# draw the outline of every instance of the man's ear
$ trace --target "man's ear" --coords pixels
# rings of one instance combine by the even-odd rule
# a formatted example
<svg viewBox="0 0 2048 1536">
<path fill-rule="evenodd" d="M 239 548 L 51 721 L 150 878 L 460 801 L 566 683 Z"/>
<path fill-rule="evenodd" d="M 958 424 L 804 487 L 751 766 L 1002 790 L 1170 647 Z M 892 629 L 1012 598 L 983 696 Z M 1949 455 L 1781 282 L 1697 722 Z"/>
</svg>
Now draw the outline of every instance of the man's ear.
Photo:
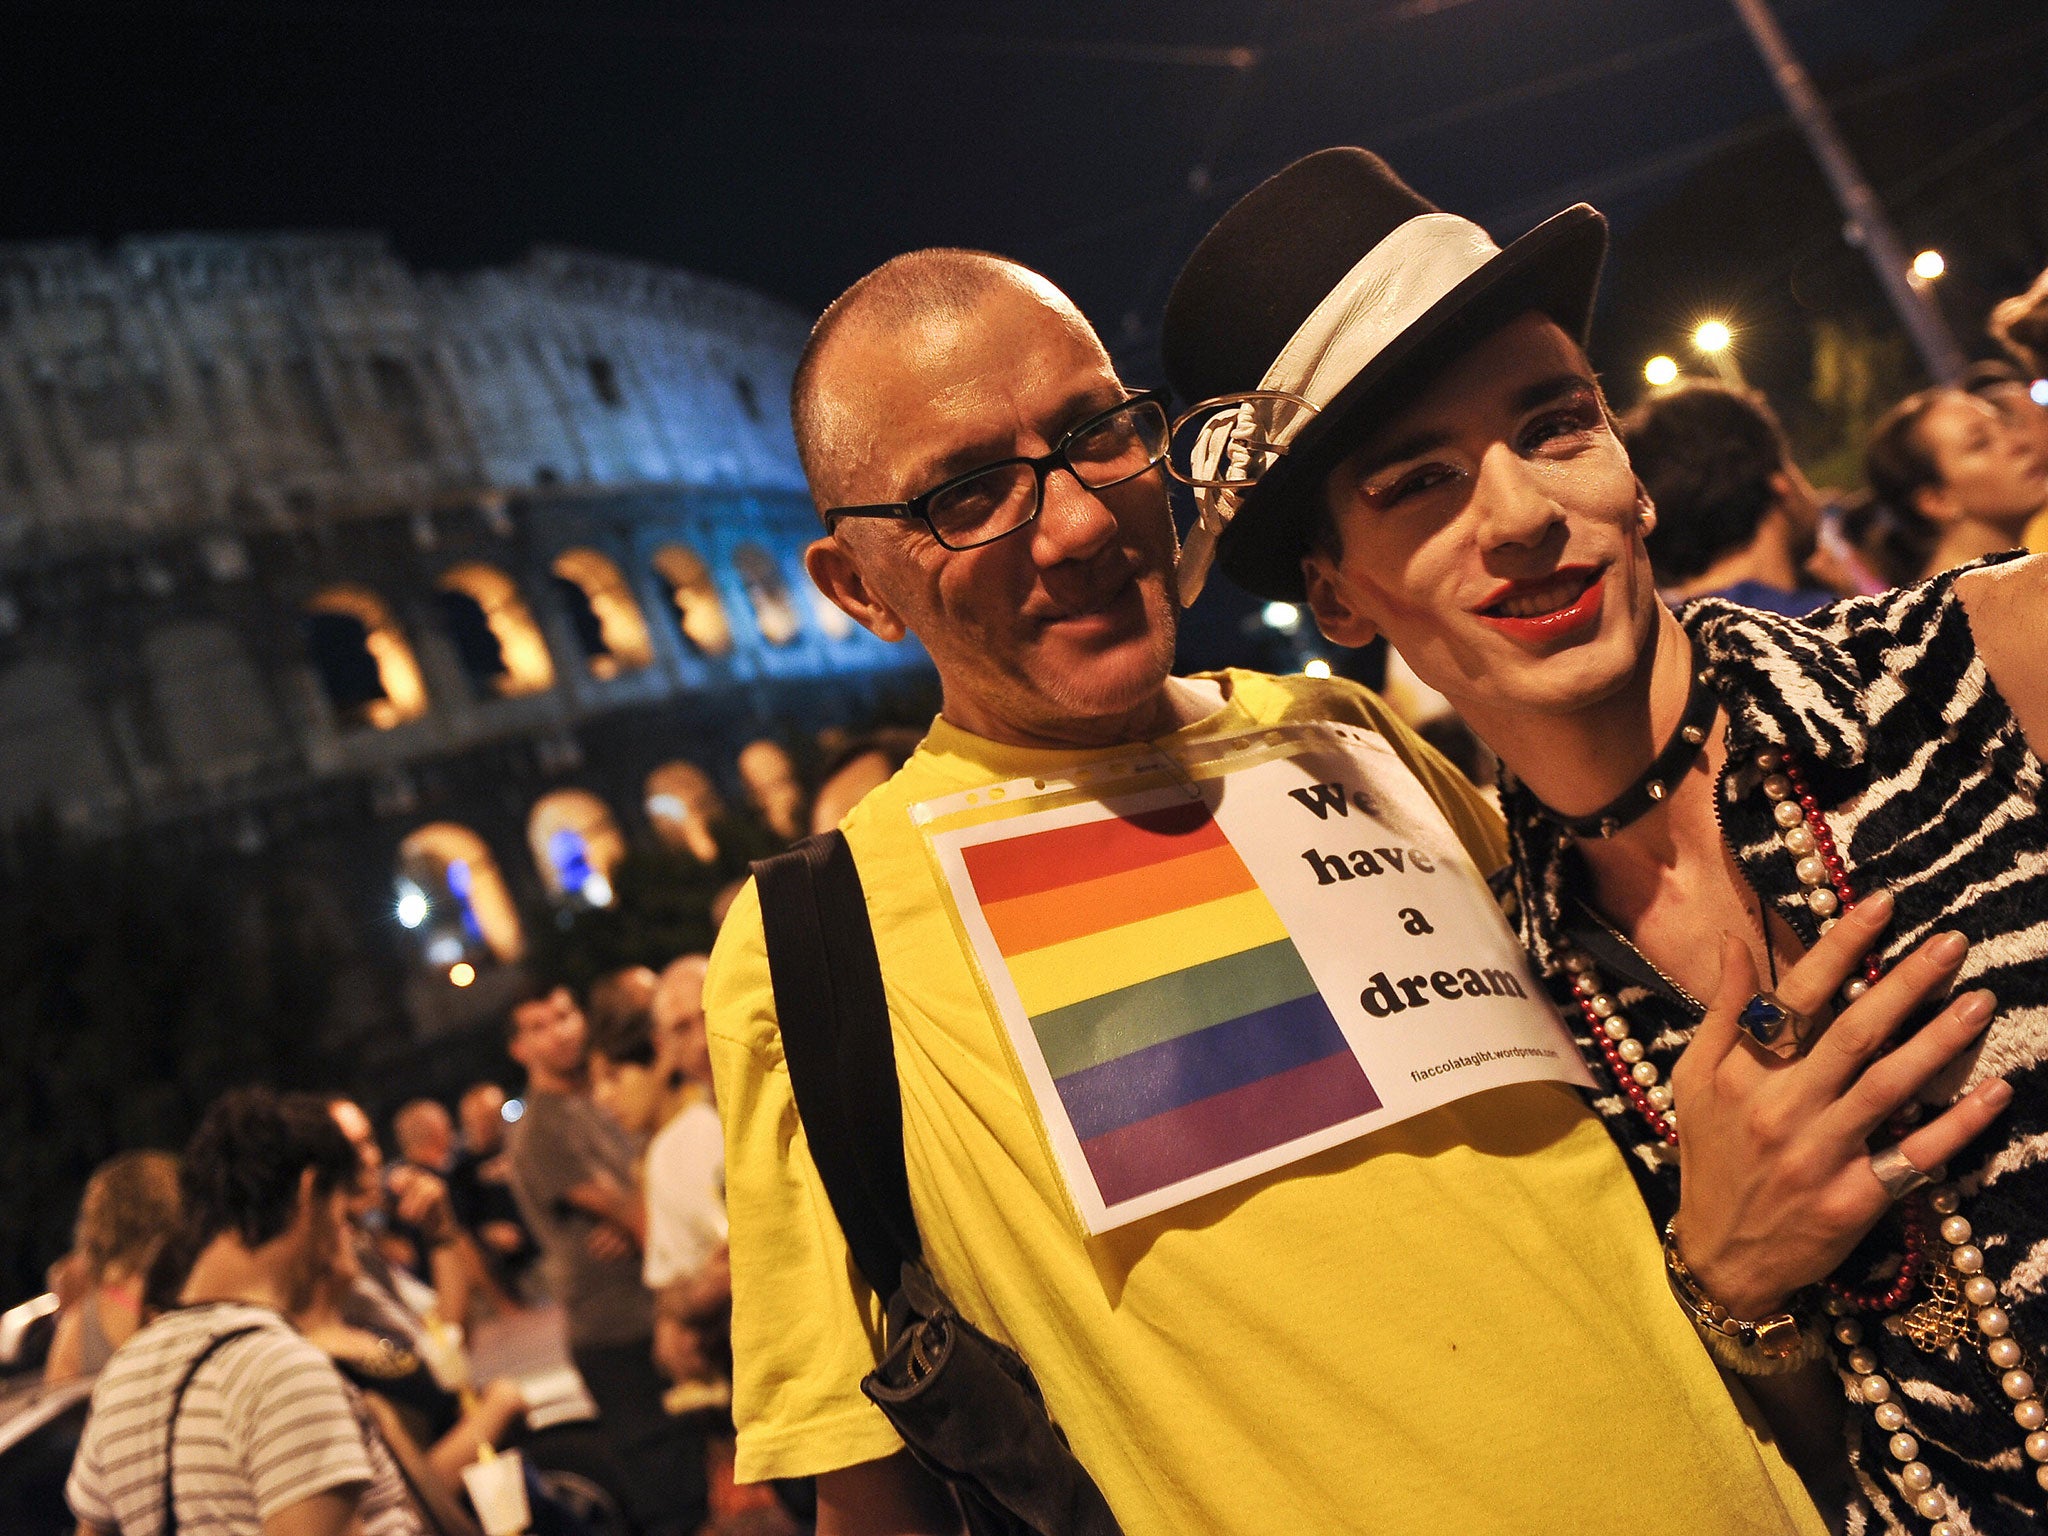
<svg viewBox="0 0 2048 1536">
<path fill-rule="evenodd" d="M 318 1193 L 315 1170 L 310 1165 L 301 1170 L 298 1186 L 295 1221 L 311 1219 L 319 1213 L 320 1197 Z"/>
<path fill-rule="evenodd" d="M 1308 606 L 1321 633 L 1332 642 L 1352 648 L 1361 647 L 1371 642 L 1378 633 L 1376 625 L 1350 602 L 1343 590 L 1341 579 L 1328 555 L 1319 551 L 1303 556 L 1302 567 Z"/>
<path fill-rule="evenodd" d="M 883 640 L 893 642 L 903 638 L 908 628 L 886 601 L 875 592 L 845 547 L 829 534 L 814 541 L 806 549 L 804 559 L 806 569 L 819 591 L 850 617 Z"/>
</svg>

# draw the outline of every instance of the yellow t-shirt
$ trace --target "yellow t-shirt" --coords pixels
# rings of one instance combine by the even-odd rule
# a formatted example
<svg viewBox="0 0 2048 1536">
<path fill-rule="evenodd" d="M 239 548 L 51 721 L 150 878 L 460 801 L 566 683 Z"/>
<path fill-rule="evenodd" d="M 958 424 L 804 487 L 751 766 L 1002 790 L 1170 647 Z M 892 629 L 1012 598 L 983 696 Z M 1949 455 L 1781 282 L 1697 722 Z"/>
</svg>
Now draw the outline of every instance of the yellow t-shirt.
<svg viewBox="0 0 2048 1536">
<path fill-rule="evenodd" d="M 1757 1439 L 1667 1291 L 1656 1235 L 1616 1148 L 1575 1091 L 1546 1083 L 1494 1089 L 1093 1239 L 1074 1224 L 1001 1025 L 983 1002 L 906 809 L 922 799 L 1105 756 L 1023 750 L 972 737 L 940 720 L 914 758 L 843 823 L 867 893 L 891 1010 L 911 1193 L 929 1264 L 965 1317 L 1021 1352 L 1043 1386 L 1052 1412 L 1129 1535 L 1384 1531 L 1722 1535 L 1822 1531 L 1820 1519 L 1775 1448 Z M 878 1358 L 879 1305 L 858 1279 L 806 1147 L 779 1044 L 756 893 L 750 883 L 722 928 L 706 989 L 711 1049 L 726 1137 L 739 1478 L 750 1481 L 836 1469 L 891 1454 L 900 1443 L 857 1386 Z M 1476 793 L 1363 688 L 1231 671 L 1221 711 L 1177 734 L 1184 740 L 1296 719 L 1341 720 L 1379 730 L 1436 798 L 1483 870 L 1502 861 L 1500 824 Z"/>
<path fill-rule="evenodd" d="M 2023 532 L 2023 547 L 2032 553 L 2048 553 L 2048 510 L 2035 515 L 2028 523 Z"/>
</svg>

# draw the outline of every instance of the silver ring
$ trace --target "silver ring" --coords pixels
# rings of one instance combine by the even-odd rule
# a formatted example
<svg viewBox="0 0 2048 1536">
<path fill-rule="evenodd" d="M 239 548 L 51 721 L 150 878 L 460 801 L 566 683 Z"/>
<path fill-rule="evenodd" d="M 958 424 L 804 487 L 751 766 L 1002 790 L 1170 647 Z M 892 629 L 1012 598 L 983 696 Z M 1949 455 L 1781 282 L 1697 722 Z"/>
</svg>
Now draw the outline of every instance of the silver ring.
<svg viewBox="0 0 2048 1536">
<path fill-rule="evenodd" d="M 1896 1143 L 1870 1155 L 1870 1170 L 1894 1201 L 1901 1199 L 1934 1182 L 1934 1176 L 1913 1164 Z"/>
</svg>

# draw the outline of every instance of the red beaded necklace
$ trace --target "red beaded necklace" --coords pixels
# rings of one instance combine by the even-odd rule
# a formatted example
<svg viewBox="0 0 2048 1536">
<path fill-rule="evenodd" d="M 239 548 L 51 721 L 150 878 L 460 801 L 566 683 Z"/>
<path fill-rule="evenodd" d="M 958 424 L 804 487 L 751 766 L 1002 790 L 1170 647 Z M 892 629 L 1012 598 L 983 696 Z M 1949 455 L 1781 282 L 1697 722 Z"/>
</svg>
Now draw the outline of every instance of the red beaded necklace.
<svg viewBox="0 0 2048 1536">
<path fill-rule="evenodd" d="M 1791 753 L 1779 750 L 1759 752 L 1756 765 L 1765 772 L 1764 790 L 1775 803 L 1774 817 L 1808 891 L 1809 908 L 1821 914 L 1823 932 L 1856 904 L 1845 865 L 1822 810 Z M 1679 1141 L 1677 1116 L 1654 1065 L 1647 1063 L 1611 997 L 1602 989 L 1589 961 L 1575 954 L 1571 961 L 1574 999 L 1615 1082 L 1633 1108 L 1663 1143 L 1675 1149 Z M 1927 1213 L 1918 1197 L 1899 1202 L 1904 1253 L 1897 1277 L 1884 1289 L 1858 1288 L 1831 1278 L 1825 1288 L 1845 1311 L 1889 1312 L 1902 1306 L 1918 1284 L 1926 1249 Z M 1865 956 L 1863 979 L 1844 989 L 1850 1001 L 1883 976 L 1883 965 L 1875 954 Z"/>
</svg>

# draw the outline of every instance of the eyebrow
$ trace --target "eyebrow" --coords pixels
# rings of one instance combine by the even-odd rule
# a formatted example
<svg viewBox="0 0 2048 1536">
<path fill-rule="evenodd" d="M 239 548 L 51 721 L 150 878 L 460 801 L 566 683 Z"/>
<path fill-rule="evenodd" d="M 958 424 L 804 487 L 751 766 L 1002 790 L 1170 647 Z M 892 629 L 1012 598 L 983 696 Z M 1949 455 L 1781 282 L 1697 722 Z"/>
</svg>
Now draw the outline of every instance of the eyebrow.
<svg viewBox="0 0 2048 1536">
<path fill-rule="evenodd" d="M 1020 457 L 1013 451 L 1001 452 L 992 441 L 971 442 L 915 461 L 902 480 L 910 487 L 900 499 L 906 501 L 939 485 L 956 476 L 993 463 L 1005 462 Z M 1058 409 L 1054 416 L 1063 424 L 1050 440 L 1054 442 L 1074 425 L 1095 412 L 1108 409 L 1129 395 L 1120 381 L 1098 381 L 1076 391 Z"/>
<path fill-rule="evenodd" d="M 1578 392 L 1597 400 L 1598 388 L 1594 380 L 1583 373 L 1566 371 L 1535 381 L 1517 391 L 1510 402 L 1512 413 L 1518 416 Z M 1357 472 L 1359 482 L 1368 480 L 1389 466 L 1424 455 L 1449 443 L 1454 436 L 1451 432 L 1439 429 L 1423 429 L 1391 443 L 1362 463 Z"/>
<path fill-rule="evenodd" d="M 1521 414 L 1575 393 L 1582 393 L 1593 398 L 1598 399 L 1598 387 L 1594 379 L 1582 373 L 1567 371 L 1530 384 L 1516 394 L 1513 404 L 1515 413 Z"/>
</svg>

